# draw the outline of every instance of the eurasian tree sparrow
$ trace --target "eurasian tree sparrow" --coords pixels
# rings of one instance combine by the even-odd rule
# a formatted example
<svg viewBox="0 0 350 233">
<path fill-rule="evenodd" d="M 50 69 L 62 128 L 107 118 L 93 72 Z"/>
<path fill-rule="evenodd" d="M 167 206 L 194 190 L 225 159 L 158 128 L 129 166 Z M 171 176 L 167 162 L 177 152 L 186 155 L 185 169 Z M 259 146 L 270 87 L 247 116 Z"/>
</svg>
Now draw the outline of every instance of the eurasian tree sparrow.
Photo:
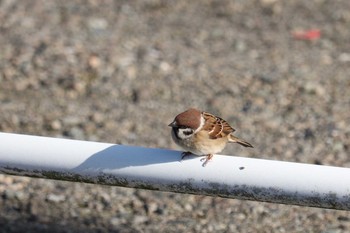
<svg viewBox="0 0 350 233">
<path fill-rule="evenodd" d="M 245 147 L 253 147 L 251 144 L 232 135 L 235 130 L 223 119 L 206 112 L 202 112 L 196 109 L 192 108 L 176 116 L 173 122 L 168 125 L 172 128 L 172 137 L 175 143 L 185 150 L 182 154 L 182 159 L 186 156 L 192 154 L 200 156 L 206 156 L 203 166 L 204 166 L 212 159 L 213 155 L 222 151 L 228 142 L 232 142 L 237 143 Z"/>
</svg>

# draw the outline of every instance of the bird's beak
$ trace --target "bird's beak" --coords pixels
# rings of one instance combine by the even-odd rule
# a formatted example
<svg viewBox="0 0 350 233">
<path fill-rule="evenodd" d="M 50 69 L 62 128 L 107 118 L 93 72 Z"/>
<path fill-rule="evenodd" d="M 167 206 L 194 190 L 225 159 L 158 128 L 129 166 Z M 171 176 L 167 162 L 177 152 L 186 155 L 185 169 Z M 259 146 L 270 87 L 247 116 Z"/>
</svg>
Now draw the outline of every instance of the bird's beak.
<svg viewBox="0 0 350 233">
<path fill-rule="evenodd" d="M 172 127 L 176 127 L 177 125 L 175 119 L 173 122 L 168 125 L 168 126 Z"/>
</svg>

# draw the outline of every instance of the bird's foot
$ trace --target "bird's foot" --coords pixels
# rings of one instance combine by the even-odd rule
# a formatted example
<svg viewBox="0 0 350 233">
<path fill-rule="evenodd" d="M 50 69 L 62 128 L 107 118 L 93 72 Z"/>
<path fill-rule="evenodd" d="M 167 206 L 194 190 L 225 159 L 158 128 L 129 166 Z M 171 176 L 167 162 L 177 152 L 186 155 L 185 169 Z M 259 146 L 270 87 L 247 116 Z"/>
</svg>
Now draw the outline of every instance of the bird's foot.
<svg viewBox="0 0 350 233">
<path fill-rule="evenodd" d="M 200 161 L 203 162 L 204 160 L 204 163 L 202 165 L 204 168 L 213 157 L 213 154 L 209 154 L 207 155 L 206 156 L 206 157 L 201 159 Z"/>
<path fill-rule="evenodd" d="M 180 155 L 182 155 L 181 158 L 180 162 L 182 162 L 183 159 L 187 156 L 192 155 L 192 153 L 190 152 L 184 152 Z"/>
</svg>

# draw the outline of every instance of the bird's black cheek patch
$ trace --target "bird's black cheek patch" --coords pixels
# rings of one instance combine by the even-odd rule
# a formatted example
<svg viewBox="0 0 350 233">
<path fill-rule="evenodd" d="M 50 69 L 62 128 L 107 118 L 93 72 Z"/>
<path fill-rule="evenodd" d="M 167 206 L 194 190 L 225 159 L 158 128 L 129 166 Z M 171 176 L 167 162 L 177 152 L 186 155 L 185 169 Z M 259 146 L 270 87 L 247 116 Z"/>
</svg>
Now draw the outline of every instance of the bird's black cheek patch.
<svg viewBox="0 0 350 233">
<path fill-rule="evenodd" d="M 185 130 L 183 131 L 184 135 L 188 136 L 192 134 L 193 134 L 193 130 Z"/>
</svg>

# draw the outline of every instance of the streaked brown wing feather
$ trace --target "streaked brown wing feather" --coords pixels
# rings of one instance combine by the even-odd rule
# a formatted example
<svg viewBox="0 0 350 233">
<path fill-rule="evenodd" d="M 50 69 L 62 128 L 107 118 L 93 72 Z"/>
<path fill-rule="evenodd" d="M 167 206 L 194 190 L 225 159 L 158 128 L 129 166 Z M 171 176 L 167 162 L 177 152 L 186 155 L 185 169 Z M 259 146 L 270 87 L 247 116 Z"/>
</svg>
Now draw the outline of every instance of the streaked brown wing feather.
<svg viewBox="0 0 350 233">
<path fill-rule="evenodd" d="M 226 121 L 219 117 L 218 117 L 206 112 L 203 112 L 203 116 L 206 122 L 203 129 L 207 131 L 208 131 L 209 136 L 211 139 L 215 139 L 225 137 L 235 131 L 235 129 L 230 126 Z"/>
</svg>

